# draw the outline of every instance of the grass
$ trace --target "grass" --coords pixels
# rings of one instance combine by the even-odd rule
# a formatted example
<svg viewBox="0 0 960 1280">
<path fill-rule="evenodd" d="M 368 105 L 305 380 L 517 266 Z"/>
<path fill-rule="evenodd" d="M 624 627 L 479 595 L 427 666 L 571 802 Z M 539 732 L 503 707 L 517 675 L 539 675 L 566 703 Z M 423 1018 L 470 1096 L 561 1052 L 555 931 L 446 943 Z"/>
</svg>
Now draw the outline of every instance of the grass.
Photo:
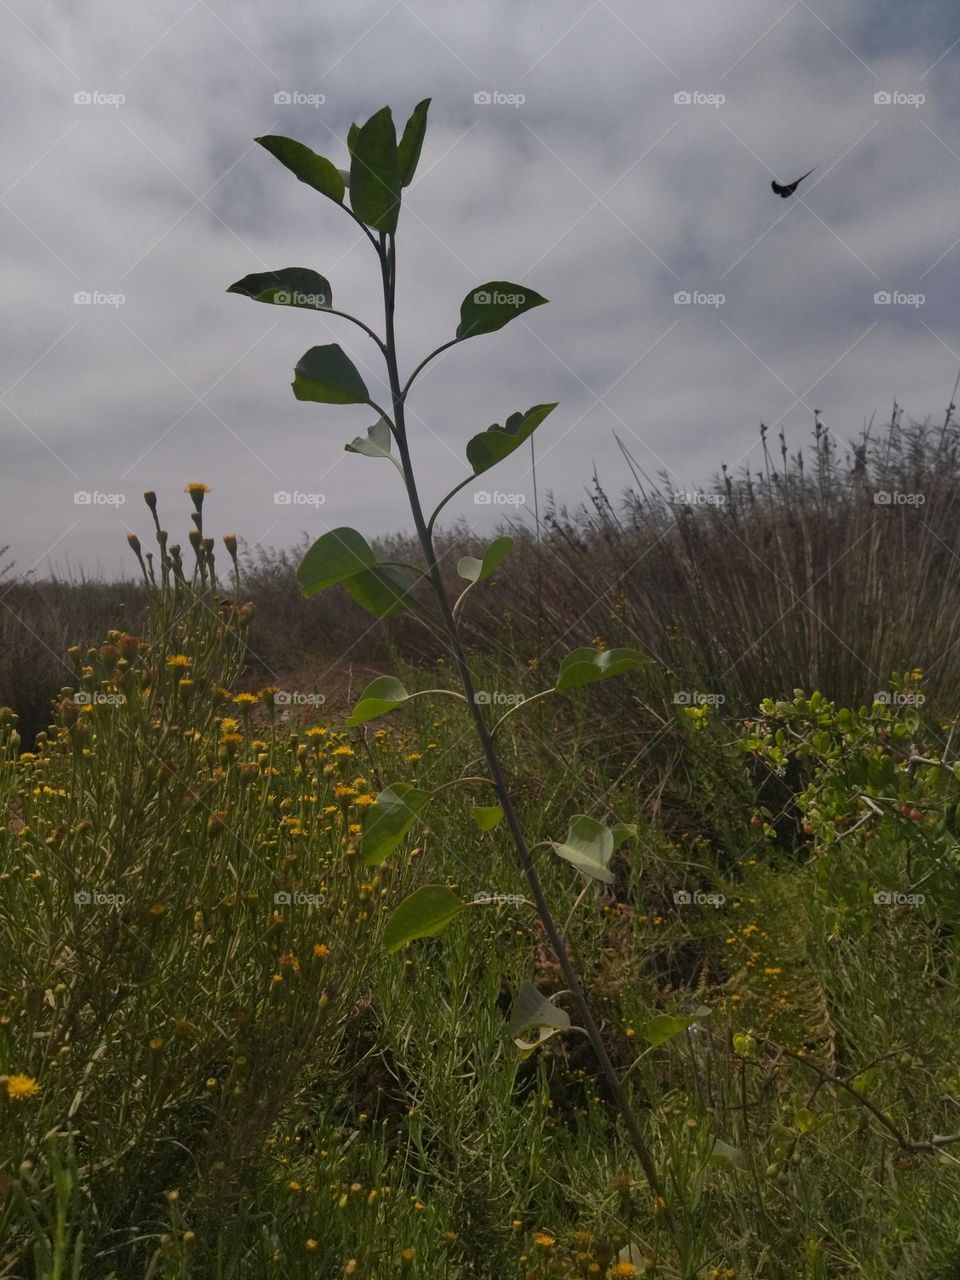
<svg viewBox="0 0 960 1280">
<path fill-rule="evenodd" d="M 484 614 L 474 623 L 478 688 L 532 693 L 576 642 L 638 642 L 660 662 L 621 681 L 607 708 L 582 694 L 510 717 L 503 762 L 531 840 L 561 839 L 573 812 L 636 824 L 639 836 L 616 855 L 614 885 L 590 887 L 545 848 L 537 862 L 664 1178 L 675 1231 L 645 1188 L 584 1036 L 571 1032 L 523 1059 L 508 1030 L 509 1007 L 524 981 L 565 1005 L 558 975 L 501 832 L 481 833 L 468 814 L 484 790 L 447 788 L 387 862 L 367 868 L 357 850 L 373 797 L 399 778 L 430 789 L 478 772 L 467 721 L 427 700 L 349 733 L 335 714 L 284 717 L 251 660 L 256 628 L 285 616 L 268 604 L 269 561 L 251 571 L 253 612 L 238 564 L 216 576 L 196 499 L 196 567 L 186 571 L 162 548 L 140 587 L 141 625 L 118 620 L 99 644 L 69 648 L 47 728 L 22 741 L 14 711 L 0 711 L 0 848 L 0 1277 L 435 1277 L 656 1276 L 663 1280 L 952 1278 L 960 1274 L 960 1077 L 955 1034 L 960 953 L 952 654 L 922 670 L 893 658 L 951 640 L 954 615 L 937 612 L 952 586 L 950 473 L 946 435 L 899 430 L 864 462 L 900 485 L 914 467 L 927 485 L 925 508 L 867 505 L 864 474 L 823 461 L 823 479 L 747 481 L 663 532 L 664 498 L 580 521 L 584 551 L 560 515 L 542 540 L 570 569 L 544 595 L 537 637 L 535 541 L 522 542 L 492 590 L 511 643 L 495 646 Z M 884 673 L 825 665 L 834 627 L 850 648 L 863 611 L 825 591 L 832 613 L 722 673 L 715 652 L 773 615 L 750 575 L 764 527 L 768 558 L 796 585 L 842 553 L 850 589 L 914 592 L 870 652 Z M 384 956 L 381 930 L 397 902 L 425 882 L 509 899 L 470 910 L 444 934 Z M 592 580 L 610 584 L 599 611 L 563 637 L 578 602 L 575 568 L 590 552 Z M 401 671 L 408 683 L 447 684 L 444 665 L 428 656 Z M 308 651 L 317 616 L 283 632 L 288 664 Z M 616 566 L 646 546 L 656 546 L 625 581 L 622 617 L 614 611 Z M 698 1019 L 659 1042 L 662 1015 Z M 729 700 L 675 702 L 678 686 Z M 734 531 L 752 552 L 731 564 Z M 709 621 L 685 631 L 697 599 Z M 387 647 L 404 646 L 405 630 L 392 622 Z M 667 608 L 648 605 L 655 580 Z"/>
</svg>

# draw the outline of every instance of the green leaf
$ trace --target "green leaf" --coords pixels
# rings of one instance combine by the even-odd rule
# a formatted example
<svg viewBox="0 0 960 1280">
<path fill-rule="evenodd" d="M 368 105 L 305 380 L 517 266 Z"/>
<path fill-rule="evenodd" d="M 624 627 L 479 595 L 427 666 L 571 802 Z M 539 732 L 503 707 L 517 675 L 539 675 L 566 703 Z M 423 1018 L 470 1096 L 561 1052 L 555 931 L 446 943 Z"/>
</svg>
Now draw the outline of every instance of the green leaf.
<svg viewBox="0 0 960 1280">
<path fill-rule="evenodd" d="M 703 1018 L 710 1016 L 711 1012 L 708 1008 L 702 1007 L 691 1016 L 676 1016 L 665 1014 L 658 1015 L 651 1019 L 641 1028 L 641 1032 L 651 1046 L 656 1047 L 681 1034 Z"/>
<path fill-rule="evenodd" d="M 410 695 L 400 681 L 390 675 L 375 679 L 365 690 L 350 716 L 346 721 L 346 725 L 350 727 L 356 726 L 388 713 L 409 699 Z"/>
<path fill-rule="evenodd" d="M 294 395 L 298 400 L 337 404 L 367 403 L 369 399 L 368 391 L 358 371 L 337 343 L 323 346 L 316 346 L 307 351 L 296 366 L 293 384 Z"/>
<path fill-rule="evenodd" d="M 861 1096 L 866 1096 L 869 1091 L 874 1087 L 879 1077 L 879 1072 L 877 1068 L 873 1067 L 868 1067 L 852 1079 L 850 1083 L 853 1090 Z"/>
<path fill-rule="evenodd" d="M 348 150 L 352 157 L 355 146 L 357 136 L 359 132 L 359 128 L 355 123 L 351 123 L 348 130 L 347 141 Z"/>
<path fill-rule="evenodd" d="M 496 828 L 504 817 L 504 811 L 501 806 L 471 806 L 471 815 L 480 831 L 488 832 Z"/>
<path fill-rule="evenodd" d="M 457 564 L 457 571 L 460 576 L 472 583 L 482 582 L 496 570 L 513 548 L 514 540 L 509 537 L 501 537 L 494 540 L 485 551 L 482 559 L 469 556 L 462 557 Z"/>
<path fill-rule="evenodd" d="M 612 832 L 615 849 L 628 840 L 637 838 L 638 830 L 636 824 L 630 824 L 618 823 L 613 826 Z"/>
<path fill-rule="evenodd" d="M 297 141 L 279 135 L 268 135 L 254 139 L 257 143 L 264 147 L 300 180 L 338 203 L 342 204 L 344 195 L 344 183 L 337 168 L 327 159 L 314 153 L 309 147 Z"/>
<path fill-rule="evenodd" d="M 260 302 L 297 307 L 315 310 L 332 308 L 332 292 L 330 284 L 322 275 L 308 268 L 290 267 L 271 272 L 249 274 L 229 287 L 226 292 L 234 292 Z"/>
<path fill-rule="evenodd" d="M 431 793 L 421 790 L 409 783 L 398 782 L 380 792 L 373 805 L 369 807 L 361 841 L 361 850 L 366 865 L 374 865 L 380 862 L 397 847 L 431 797 Z"/>
<path fill-rule="evenodd" d="M 392 438 L 389 424 L 385 418 L 381 417 L 374 425 L 368 428 L 366 438 L 357 436 L 352 442 L 345 445 L 345 450 L 370 457 L 391 457 L 391 444 Z"/>
<path fill-rule="evenodd" d="M 511 1010 L 510 1031 L 513 1036 L 534 1028 L 547 1027 L 557 1030 L 569 1029 L 571 1022 L 568 1014 L 562 1009 L 553 1004 L 550 999 L 543 995 L 530 983 L 524 983 L 518 993 Z"/>
<path fill-rule="evenodd" d="M 588 646 L 571 652 L 561 663 L 559 676 L 555 688 L 560 691 L 579 687 L 632 670 L 649 663 L 650 659 L 635 649 L 619 648 L 600 652 Z"/>
<path fill-rule="evenodd" d="M 297 578 L 302 594 L 308 598 L 335 584 L 346 580 L 376 565 L 375 555 L 361 534 L 349 527 L 339 527 L 323 535 L 312 544 L 298 567 Z"/>
<path fill-rule="evenodd" d="M 379 564 L 373 568 L 359 573 L 346 580 L 344 584 L 351 595 L 366 611 L 379 617 L 387 617 L 409 609 L 413 602 L 412 593 L 417 581 L 406 571 L 393 565 Z"/>
<path fill-rule="evenodd" d="M 586 815 L 574 815 L 570 821 L 566 843 L 550 842 L 555 853 L 572 864 L 587 880 L 596 879 L 608 884 L 613 883 L 615 878 L 608 865 L 614 851 L 613 834 L 605 825 Z"/>
<path fill-rule="evenodd" d="M 420 888 L 398 905 L 385 926 L 383 936 L 383 944 L 387 954 L 393 954 L 411 940 L 439 934 L 468 906 L 445 885 L 428 885 Z"/>
<path fill-rule="evenodd" d="M 520 1061 L 525 1061 L 545 1042 L 558 1033 L 556 1029 L 545 1027 L 540 1027 L 537 1032 L 536 1040 L 528 1041 L 519 1037 L 513 1038 L 518 1050 L 518 1057 Z"/>
<path fill-rule="evenodd" d="M 457 328 L 456 337 L 462 339 L 496 331 L 521 314 L 547 302 L 546 298 L 529 288 L 503 281 L 492 281 L 474 288 L 463 300 L 460 311 L 460 323 Z"/>
<path fill-rule="evenodd" d="M 799 1107 L 794 1110 L 794 1126 L 801 1135 L 807 1134 L 813 1131 L 817 1126 L 817 1116 L 807 1108 Z"/>
<path fill-rule="evenodd" d="M 517 412 L 510 416 L 503 427 L 495 424 L 469 441 L 466 448 L 466 455 L 475 475 L 481 474 L 510 454 L 524 442 L 558 404 L 554 403 L 534 406 L 525 413 Z"/>
<path fill-rule="evenodd" d="M 428 98 L 418 103 L 406 124 L 398 148 L 398 167 L 401 185 L 408 186 L 413 179 L 420 156 L 426 128 L 426 119 L 431 100 Z"/>
<path fill-rule="evenodd" d="M 349 186 L 351 207 L 358 218 L 373 229 L 389 234 L 395 231 L 399 212 L 401 184 L 398 162 L 396 131 L 389 107 L 384 107 L 369 119 L 355 134 L 351 151 L 350 179 Z"/>
<path fill-rule="evenodd" d="M 708 1158 L 708 1162 L 724 1168 L 740 1171 L 747 1171 L 748 1167 L 742 1152 L 738 1149 L 716 1138 L 712 1145 Z"/>
</svg>

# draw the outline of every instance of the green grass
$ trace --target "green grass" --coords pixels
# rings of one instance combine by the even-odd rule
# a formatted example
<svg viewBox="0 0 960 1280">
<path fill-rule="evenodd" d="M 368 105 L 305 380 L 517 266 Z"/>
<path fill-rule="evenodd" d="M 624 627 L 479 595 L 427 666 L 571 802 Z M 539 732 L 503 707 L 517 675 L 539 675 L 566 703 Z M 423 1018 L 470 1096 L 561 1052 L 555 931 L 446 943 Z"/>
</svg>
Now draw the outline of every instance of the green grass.
<svg viewBox="0 0 960 1280">
<path fill-rule="evenodd" d="M 156 565 L 142 636 L 113 630 L 100 645 L 64 655 L 71 674 L 37 743 L 21 743 L 13 712 L 0 712 L 0 1276 L 26 1280 L 348 1276 L 507 1277 L 653 1275 L 663 1280 L 881 1278 L 953 1279 L 960 1263 L 960 1071 L 957 1054 L 960 892 L 952 722 L 915 705 L 926 686 L 916 671 L 893 681 L 902 704 L 837 705 L 820 696 L 765 703 L 748 717 L 673 703 L 674 676 L 657 666 L 620 681 L 621 715 L 603 719 L 584 692 L 512 715 L 502 741 L 504 764 L 531 842 L 562 838 L 573 812 L 636 824 L 639 836 L 615 856 L 615 884 L 587 888 L 569 864 L 538 848 L 544 884 L 664 1179 L 674 1229 L 648 1192 L 583 1034 L 557 1035 L 529 1058 L 519 1056 L 507 1025 L 511 1001 L 525 981 L 570 1008 L 533 911 L 519 902 L 471 908 L 444 933 L 386 957 L 379 938 L 393 907 L 418 884 L 449 883 L 467 900 L 482 891 L 523 896 L 524 882 L 503 832 L 480 833 L 468 809 L 490 797 L 477 783 L 443 790 L 397 851 L 379 867 L 364 866 L 359 847 L 370 797 L 399 779 L 430 789 L 479 772 L 467 715 L 426 699 L 354 732 L 334 721 L 280 720 L 270 689 L 243 697 L 252 611 L 226 599 L 204 553 L 188 579 L 169 558 Z M 531 669 L 508 651 L 477 657 L 477 687 L 531 693 L 552 668 Z M 696 1027 L 651 1048 L 646 1035 L 658 1014 L 686 1015 L 705 1005 Z M 877 904 L 875 893 L 924 894 L 922 903 Z M 444 663 L 431 663 L 430 684 L 448 684 Z M 399 671 L 410 687 L 425 680 L 415 666 Z"/>
</svg>

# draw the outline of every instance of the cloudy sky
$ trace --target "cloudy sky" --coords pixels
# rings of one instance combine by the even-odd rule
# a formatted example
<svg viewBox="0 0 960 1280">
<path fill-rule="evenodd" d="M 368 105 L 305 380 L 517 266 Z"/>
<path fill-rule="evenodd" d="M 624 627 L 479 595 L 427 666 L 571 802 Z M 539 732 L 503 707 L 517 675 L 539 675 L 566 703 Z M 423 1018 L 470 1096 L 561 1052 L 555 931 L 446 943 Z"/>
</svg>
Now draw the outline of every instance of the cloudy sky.
<svg viewBox="0 0 960 1280">
<path fill-rule="evenodd" d="M 398 238 L 400 359 L 407 369 L 455 332 L 462 297 L 488 279 L 515 281 L 545 294 L 551 304 L 443 354 L 419 380 L 408 410 L 419 480 L 438 497 L 465 475 L 464 442 L 480 429 L 543 400 L 561 402 L 536 435 L 540 492 L 577 502 L 593 466 L 614 493 L 628 482 L 614 431 L 650 474 L 665 470 L 677 491 L 703 486 L 719 463 L 757 466 L 760 421 L 798 447 L 807 440 L 815 408 L 842 441 L 897 400 L 913 418 L 942 417 L 959 367 L 960 15 L 939 2 L 846 4 L 838 0 L 689 0 L 657 7 L 615 1 L 456 5 L 433 0 L 353 0 L 337 4 L 158 0 L 147 7 L 107 0 L 66 7 L 47 0 L 0 0 L 0 27 L 8 54 L 2 99 L 3 342 L 0 357 L 0 535 L 20 573 L 132 571 L 125 532 L 149 528 L 142 490 L 156 489 L 166 525 L 181 537 L 188 526 L 187 481 L 209 484 L 208 528 L 274 547 L 347 523 L 370 535 L 408 526 L 398 474 L 386 463 L 343 453 L 343 444 L 371 424 L 369 409 L 298 404 L 289 387 L 295 361 L 312 345 L 341 342 L 379 400 L 386 398 L 375 346 L 337 317 L 257 304 L 224 291 L 245 273 L 292 265 L 316 268 L 331 281 L 336 305 L 381 327 L 377 258 L 351 220 L 288 173 L 252 139 L 270 132 L 295 137 L 346 168 L 346 129 L 389 103 L 400 126 L 420 98 L 433 98 L 420 171 L 405 196 Z M 534 498 L 526 449 L 489 476 L 490 490 Z M 475 505 L 470 486 L 449 509 L 483 530 L 506 509 Z M 770 190 L 818 166 L 788 201 Z M 322 495 L 313 502 L 276 503 L 276 493 Z"/>
</svg>

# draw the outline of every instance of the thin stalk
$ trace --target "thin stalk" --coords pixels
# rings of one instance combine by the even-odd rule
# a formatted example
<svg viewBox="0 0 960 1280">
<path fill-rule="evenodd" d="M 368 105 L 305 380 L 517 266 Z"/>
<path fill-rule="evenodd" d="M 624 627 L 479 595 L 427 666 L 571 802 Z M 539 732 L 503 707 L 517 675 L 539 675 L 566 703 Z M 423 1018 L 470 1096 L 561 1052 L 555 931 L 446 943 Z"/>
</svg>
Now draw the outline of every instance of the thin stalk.
<svg viewBox="0 0 960 1280">
<path fill-rule="evenodd" d="M 475 698 L 473 680 L 436 557 L 431 531 L 425 519 L 415 480 L 405 427 L 403 387 L 398 372 L 394 323 L 396 274 L 395 237 L 381 235 L 378 249 L 384 294 L 386 357 L 397 432 L 396 437 L 410 509 L 431 582 L 481 748 L 538 915 L 572 997 L 611 1094 L 621 1114 L 647 1182 L 658 1199 L 666 1206 L 661 1181 L 637 1120 L 611 1060 L 564 941 L 552 915 L 505 778 L 494 741 Z M 669 1208 L 665 1208 L 664 1217 L 670 1222 Z"/>
</svg>

